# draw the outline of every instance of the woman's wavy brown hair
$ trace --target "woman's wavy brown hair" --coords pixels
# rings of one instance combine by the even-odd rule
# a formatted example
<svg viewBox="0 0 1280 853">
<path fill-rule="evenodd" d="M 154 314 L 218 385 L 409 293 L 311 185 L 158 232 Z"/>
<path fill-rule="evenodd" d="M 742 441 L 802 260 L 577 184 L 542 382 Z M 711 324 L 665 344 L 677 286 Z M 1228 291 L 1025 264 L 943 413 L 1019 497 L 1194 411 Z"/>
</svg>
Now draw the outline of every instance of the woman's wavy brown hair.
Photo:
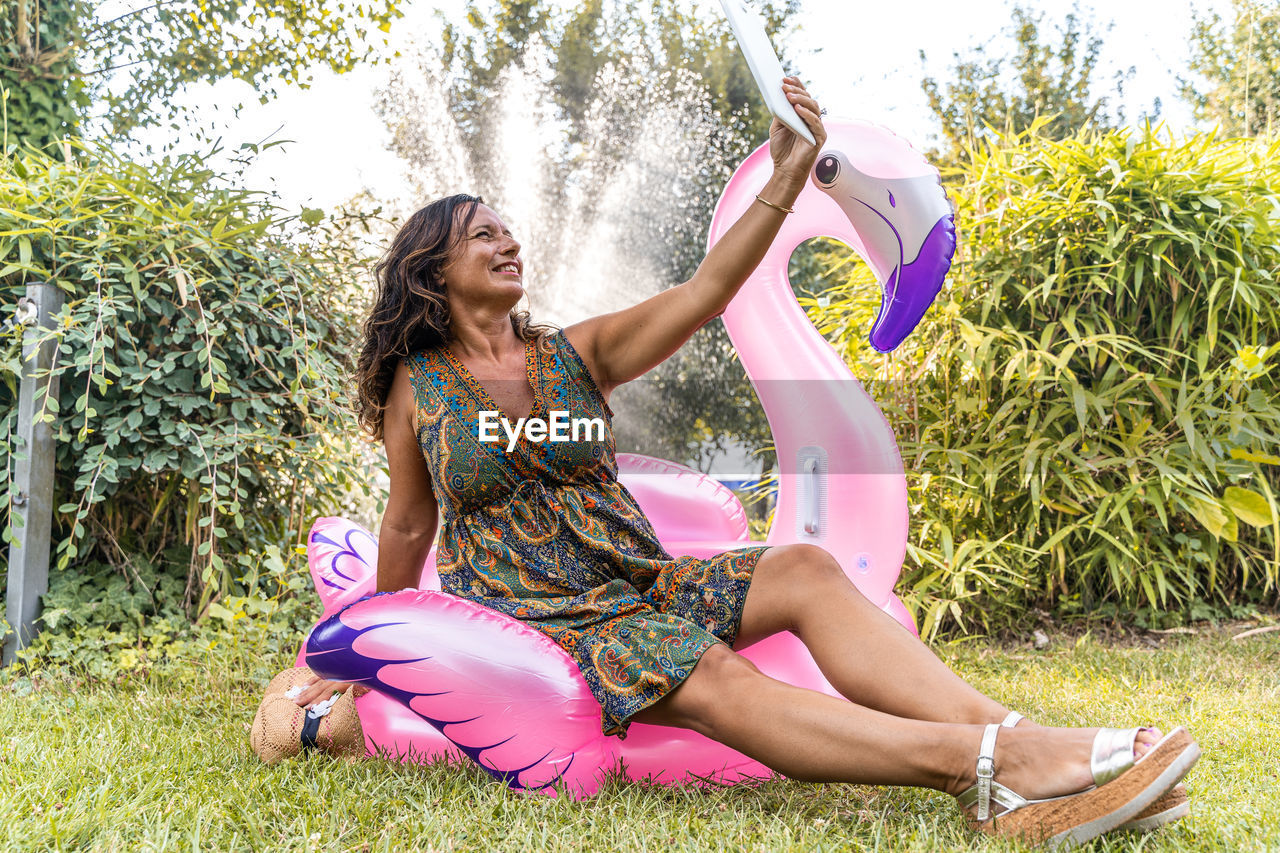
<svg viewBox="0 0 1280 853">
<path fill-rule="evenodd" d="M 356 367 L 356 411 L 360 427 L 377 441 L 384 439 L 384 414 L 394 375 L 400 360 L 415 352 L 443 345 L 451 339 L 449 306 L 440 274 L 453 250 L 461 241 L 483 199 L 475 195 L 457 194 L 436 200 L 411 215 L 396 235 L 391 246 L 375 268 L 377 287 L 374 305 L 363 326 L 363 343 Z M 550 331 L 549 327 L 534 325 L 527 311 L 511 311 L 513 330 L 526 342 Z"/>
</svg>

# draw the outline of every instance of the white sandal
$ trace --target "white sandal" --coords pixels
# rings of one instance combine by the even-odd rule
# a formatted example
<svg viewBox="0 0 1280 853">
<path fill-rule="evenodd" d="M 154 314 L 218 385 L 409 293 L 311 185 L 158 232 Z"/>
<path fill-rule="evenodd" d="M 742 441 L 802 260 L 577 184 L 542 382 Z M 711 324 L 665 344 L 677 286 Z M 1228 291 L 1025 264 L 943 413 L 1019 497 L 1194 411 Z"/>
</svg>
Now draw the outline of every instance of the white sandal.
<svg viewBox="0 0 1280 853">
<path fill-rule="evenodd" d="M 1189 799 L 1184 785 L 1180 782 L 1140 812 L 1132 819 L 1116 827 L 1115 832 L 1148 832 L 1187 816 L 1190 812 Z M 1113 742 L 1114 753 L 1109 760 L 1112 770 L 1098 785 L 1110 780 L 1136 762 L 1133 749 L 1133 738 L 1125 739 L 1118 737 L 1117 742 Z M 1026 717 L 1015 711 L 1011 711 L 1001 723 L 1002 727 L 1013 728 Z M 1119 732 L 1136 732 L 1136 730 L 1111 730 Z M 1099 741 L 1095 740 L 1095 751 Z"/>
<path fill-rule="evenodd" d="M 1031 843 L 1045 843 L 1050 847 L 1089 841 L 1130 821 L 1169 790 L 1188 772 L 1201 753 L 1186 729 L 1179 726 L 1129 767 L 1121 767 L 1113 749 L 1125 730 L 1101 729 L 1095 737 L 1091 766 L 1097 785 L 1079 793 L 1041 800 L 1029 800 L 994 780 L 995 770 L 994 749 L 1002 724 L 990 724 L 984 729 L 976 771 L 977 783 L 956 797 L 963 808 L 977 807 L 970 819 L 976 830 L 1003 837 L 1017 837 Z"/>
</svg>

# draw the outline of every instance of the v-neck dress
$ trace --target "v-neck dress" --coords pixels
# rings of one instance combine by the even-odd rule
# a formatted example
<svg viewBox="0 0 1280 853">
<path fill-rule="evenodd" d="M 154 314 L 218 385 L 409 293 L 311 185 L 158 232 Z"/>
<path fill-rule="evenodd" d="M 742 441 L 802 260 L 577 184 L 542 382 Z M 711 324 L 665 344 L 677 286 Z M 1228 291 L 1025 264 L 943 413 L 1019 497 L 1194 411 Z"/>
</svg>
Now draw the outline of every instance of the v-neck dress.
<svg viewBox="0 0 1280 853">
<path fill-rule="evenodd" d="M 743 605 L 762 546 L 744 548 L 704 559 L 668 555 L 634 498 L 618 480 L 611 411 L 582 360 L 561 331 L 526 344 L 526 372 L 535 398 L 530 418 L 599 419 L 604 425 L 603 440 L 531 441 L 523 435 L 509 454 L 504 431 L 499 427 L 500 442 L 480 441 L 480 411 L 501 411 L 481 385 L 446 347 L 416 352 L 407 359 L 416 400 L 419 443 L 431 475 L 442 518 L 436 563 L 443 590 L 509 615 L 543 632 L 573 657 L 602 708 L 602 731 L 624 736 L 631 716 L 665 696 L 688 676 L 703 653 L 718 642 L 732 644 L 738 632 Z"/>
</svg>

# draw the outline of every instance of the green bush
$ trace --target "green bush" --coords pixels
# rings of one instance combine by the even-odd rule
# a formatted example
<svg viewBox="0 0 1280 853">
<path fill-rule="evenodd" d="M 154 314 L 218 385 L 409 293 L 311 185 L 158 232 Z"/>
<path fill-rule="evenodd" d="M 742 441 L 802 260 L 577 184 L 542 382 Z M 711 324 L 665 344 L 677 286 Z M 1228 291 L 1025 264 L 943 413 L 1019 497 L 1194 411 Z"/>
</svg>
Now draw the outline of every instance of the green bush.
<svg viewBox="0 0 1280 853">
<path fill-rule="evenodd" d="M 210 607 L 211 618 L 196 624 L 181 608 L 184 580 L 178 573 L 140 572 L 129 577 L 104 564 L 59 573 L 49 593 L 43 598 L 42 629 L 21 656 L 28 668 L 45 674 L 113 681 L 161 676 L 180 680 L 200 678 L 209 658 L 246 649 L 296 650 L 321 608 L 309 576 L 300 569 L 302 558 L 293 559 L 272 545 L 253 555 L 260 576 L 251 591 L 226 595 Z"/>
<path fill-rule="evenodd" d="M 928 635 L 940 629 L 1010 628 L 1026 624 L 1028 611 L 1040 607 L 1064 616 L 1114 615 L 1151 624 L 1222 614 L 1275 601 L 1280 567 L 1280 456 L 1280 397 L 1273 368 L 1280 345 L 1280 143 L 1195 137 L 1180 141 L 1162 139 L 1149 128 L 1048 140 L 1035 129 L 973 150 L 963 172 L 949 176 L 962 241 L 949 283 L 915 334 L 891 357 L 878 356 L 864 340 L 880 296 L 861 264 L 845 286 L 809 302 L 814 318 L 860 375 L 883 381 L 880 399 L 898 434 L 912 495 L 912 537 L 902 587 Z"/>
<path fill-rule="evenodd" d="M 263 194 L 231 188 L 197 156 L 184 156 L 148 167 L 124 161 L 106 150 L 80 149 L 68 164 L 32 152 L 0 160 L 0 317 L 10 317 L 27 284 L 48 280 L 58 285 L 66 301 L 55 322 L 59 393 L 44 400 L 42 416 L 56 429 L 55 565 L 44 619 L 49 628 L 94 627 L 121 636 L 101 641 L 141 647 L 149 624 L 157 637 L 176 635 L 194 619 L 259 615 L 276 607 L 300 569 L 293 551 L 314 515 L 338 510 L 353 492 L 367 494 L 354 421 L 345 405 L 357 329 L 356 258 L 322 225 L 320 211 L 304 211 L 302 223 L 273 207 Z M 9 323 L 0 358 L 0 466 L 10 473 L 17 440 L 13 412 L 20 369 L 20 329 Z M 2 539 L 10 542 L 13 514 L 6 509 Z M 8 508 L 11 480 L 6 476 L 0 496 Z M 43 649 L 58 657 L 52 636 Z"/>
<path fill-rule="evenodd" d="M 78 46 L 84 37 L 80 22 L 86 6 L 76 0 L 41 0 L 35 3 L 0 0 L 0 150 L 9 153 L 25 144 L 46 148 L 78 128 L 81 116 L 91 104 L 85 81 L 91 78 L 80 71 Z"/>
</svg>

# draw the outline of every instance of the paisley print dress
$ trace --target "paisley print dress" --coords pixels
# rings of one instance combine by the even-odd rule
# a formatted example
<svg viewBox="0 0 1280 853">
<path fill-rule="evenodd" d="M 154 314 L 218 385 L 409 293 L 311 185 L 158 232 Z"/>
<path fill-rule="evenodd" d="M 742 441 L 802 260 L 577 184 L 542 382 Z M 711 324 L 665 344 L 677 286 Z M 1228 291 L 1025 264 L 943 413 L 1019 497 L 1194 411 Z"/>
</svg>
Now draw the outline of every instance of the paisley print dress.
<svg viewBox="0 0 1280 853">
<path fill-rule="evenodd" d="M 631 716 L 668 694 L 688 676 L 701 655 L 716 642 L 734 643 L 753 570 L 765 547 L 751 547 L 704 559 L 668 555 L 630 492 L 618 481 L 611 411 L 582 361 L 562 331 L 526 344 L 526 373 L 535 398 L 531 418 L 600 419 L 604 432 L 570 441 L 530 441 L 523 435 L 510 453 L 504 430 L 497 428 L 498 441 L 480 441 L 480 412 L 500 410 L 484 389 L 453 354 L 443 348 L 416 352 L 407 359 L 417 406 L 418 441 L 430 471 L 442 516 L 436 563 L 444 590 L 516 618 L 546 634 L 574 658 L 601 707 L 604 733 L 624 735 Z"/>
</svg>

